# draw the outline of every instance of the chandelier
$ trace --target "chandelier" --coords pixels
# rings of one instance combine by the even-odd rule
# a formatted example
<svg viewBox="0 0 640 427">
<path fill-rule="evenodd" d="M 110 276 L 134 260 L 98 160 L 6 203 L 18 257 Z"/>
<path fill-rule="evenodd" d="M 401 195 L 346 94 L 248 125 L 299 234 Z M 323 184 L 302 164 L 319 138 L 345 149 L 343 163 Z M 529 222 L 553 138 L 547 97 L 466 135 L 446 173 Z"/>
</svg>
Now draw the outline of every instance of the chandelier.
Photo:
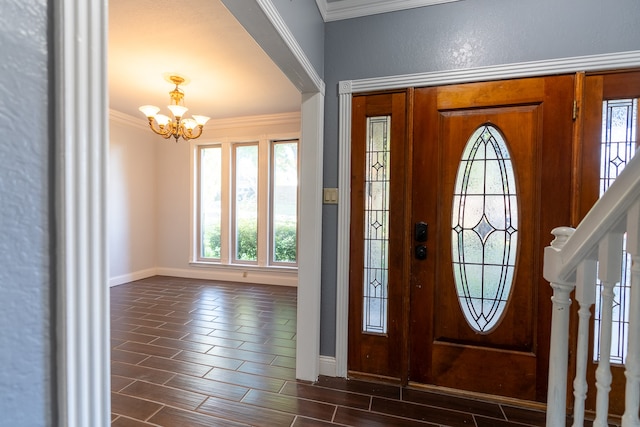
<svg viewBox="0 0 640 427">
<path fill-rule="evenodd" d="M 150 105 L 145 105 L 138 108 L 148 118 L 150 127 L 152 131 L 166 139 L 173 136 L 177 142 L 180 136 L 186 141 L 200 137 L 202 133 L 204 124 L 209 120 L 209 117 L 197 115 L 193 115 L 192 118 L 183 118 L 188 109 L 184 105 L 184 93 L 179 86 L 187 84 L 189 82 L 186 77 L 173 74 L 166 74 L 165 79 L 171 83 L 175 84 L 175 88 L 169 92 L 171 102 L 168 107 L 173 116 L 173 119 L 163 114 L 158 114 L 160 108 Z"/>
</svg>

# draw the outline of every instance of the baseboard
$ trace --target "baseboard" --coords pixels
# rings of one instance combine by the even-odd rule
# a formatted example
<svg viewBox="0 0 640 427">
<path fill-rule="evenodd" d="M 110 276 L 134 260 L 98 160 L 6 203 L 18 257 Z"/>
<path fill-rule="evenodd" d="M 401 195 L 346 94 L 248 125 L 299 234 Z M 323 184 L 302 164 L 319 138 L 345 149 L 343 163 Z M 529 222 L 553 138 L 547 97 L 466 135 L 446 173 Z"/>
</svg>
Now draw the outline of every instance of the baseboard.
<svg viewBox="0 0 640 427">
<path fill-rule="evenodd" d="M 297 274 L 292 274 L 287 272 L 256 270 L 249 268 L 216 268 L 198 267 L 191 269 L 184 269 L 164 268 L 160 267 L 155 270 L 157 275 L 198 279 L 228 281 L 233 282 L 244 283 L 277 285 L 297 287 L 298 281 Z"/>
<path fill-rule="evenodd" d="M 335 357 L 324 356 L 320 355 L 319 358 L 319 374 L 325 376 L 336 377 L 336 361 Z"/>
<path fill-rule="evenodd" d="M 109 286 L 112 287 L 138 280 L 146 278 L 151 277 L 158 274 L 156 268 L 148 268 L 150 269 L 141 270 L 134 272 L 110 278 L 109 282 Z"/>
</svg>

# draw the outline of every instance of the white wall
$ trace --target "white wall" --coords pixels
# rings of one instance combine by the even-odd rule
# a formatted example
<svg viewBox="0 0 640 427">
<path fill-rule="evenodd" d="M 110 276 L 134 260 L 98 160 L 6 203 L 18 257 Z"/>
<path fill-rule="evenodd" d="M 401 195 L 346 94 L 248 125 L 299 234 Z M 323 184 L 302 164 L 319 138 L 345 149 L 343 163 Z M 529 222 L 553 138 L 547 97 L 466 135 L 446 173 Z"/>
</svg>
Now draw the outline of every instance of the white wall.
<svg viewBox="0 0 640 427">
<path fill-rule="evenodd" d="M 182 277 L 293 285 L 297 284 L 297 273 L 289 274 L 284 282 L 281 275 L 249 268 L 211 268 L 190 264 L 191 250 L 191 213 L 190 144 L 181 140 L 176 143 L 174 139 L 165 140 L 151 132 L 143 121 L 112 110 L 110 118 L 109 201 L 109 221 L 110 285 L 116 285 L 158 274 Z M 198 140 L 215 142 L 225 138 L 236 138 L 240 140 L 268 135 L 275 136 L 300 132 L 300 113 L 220 120 L 208 125 L 203 136 Z"/>
<path fill-rule="evenodd" d="M 111 111 L 110 116 L 109 174 L 108 191 L 109 278 L 111 286 L 120 284 L 150 276 L 155 274 L 157 237 L 156 221 L 157 215 L 156 155 L 159 143 L 167 143 L 159 137 L 153 134 L 145 124 L 144 120 Z"/>
</svg>

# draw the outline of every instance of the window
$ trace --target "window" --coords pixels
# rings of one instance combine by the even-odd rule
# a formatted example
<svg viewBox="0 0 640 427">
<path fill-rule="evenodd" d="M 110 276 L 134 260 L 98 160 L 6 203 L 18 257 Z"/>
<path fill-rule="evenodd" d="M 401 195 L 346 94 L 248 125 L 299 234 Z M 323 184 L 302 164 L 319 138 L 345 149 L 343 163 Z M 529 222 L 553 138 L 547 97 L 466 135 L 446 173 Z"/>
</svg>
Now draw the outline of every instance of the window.
<svg viewBox="0 0 640 427">
<path fill-rule="evenodd" d="M 224 265 L 238 265 L 262 267 L 297 267 L 298 203 L 298 139 L 265 139 L 253 141 L 205 143 L 194 144 L 195 231 L 194 262 Z"/>
<path fill-rule="evenodd" d="M 499 130 L 490 124 L 485 124 L 476 130 L 467 143 L 460 162 L 456 180 L 452 216 L 452 253 L 454 276 L 458 297 L 464 316 L 471 327 L 479 333 L 488 333 L 496 326 L 505 310 L 512 288 L 518 238 L 518 204 L 514 171 L 507 144 Z"/>
<path fill-rule="evenodd" d="M 270 263 L 275 264 L 295 263 L 297 258 L 297 221 L 298 199 L 298 141 L 274 141 L 271 146 L 271 158 L 270 205 L 271 209 L 270 248 Z"/>
<path fill-rule="evenodd" d="M 600 197 L 607 190 L 635 154 L 637 145 L 638 99 L 613 99 L 603 101 L 600 171 Z M 627 355 L 629 319 L 629 301 L 631 289 L 631 262 L 630 255 L 623 251 L 621 281 L 614 286 L 614 293 L 612 335 L 610 362 L 614 364 L 624 364 Z M 594 349 L 593 360 L 598 361 L 600 357 L 600 349 L 599 344 L 602 300 L 601 296 L 602 285 L 598 279 L 596 286 L 596 300 L 594 318 Z M 626 233 L 623 240 L 626 249 Z"/>
<path fill-rule="evenodd" d="M 232 181 L 233 187 L 233 204 L 232 208 L 234 220 L 233 225 L 234 244 L 233 257 L 234 262 L 257 262 L 258 240 L 258 143 L 252 144 L 233 145 L 233 177 Z"/>
<path fill-rule="evenodd" d="M 365 184 L 366 188 L 364 215 L 365 219 L 364 242 L 364 263 L 363 304 L 364 308 L 363 327 L 363 332 L 383 334 L 387 333 L 388 297 L 388 285 L 389 237 L 388 232 L 390 201 L 391 116 L 367 117 Z"/>
<path fill-rule="evenodd" d="M 200 192 L 200 226 L 201 230 L 200 247 L 200 253 L 199 257 L 211 259 L 220 259 L 221 253 L 221 224 L 222 200 L 221 167 L 221 146 L 217 145 L 213 146 L 203 146 L 199 148 Z"/>
</svg>

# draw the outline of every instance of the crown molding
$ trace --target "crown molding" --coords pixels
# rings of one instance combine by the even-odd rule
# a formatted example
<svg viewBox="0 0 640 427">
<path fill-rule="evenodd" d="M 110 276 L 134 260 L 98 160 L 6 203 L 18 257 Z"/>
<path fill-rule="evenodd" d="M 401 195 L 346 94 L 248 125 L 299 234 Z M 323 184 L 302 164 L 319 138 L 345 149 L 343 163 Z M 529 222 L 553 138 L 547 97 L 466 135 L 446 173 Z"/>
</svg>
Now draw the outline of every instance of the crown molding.
<svg viewBox="0 0 640 427">
<path fill-rule="evenodd" d="M 402 10 L 452 2 L 461 0 L 343 0 L 336 2 L 327 2 L 327 0 L 316 0 L 321 14 L 325 22 L 341 20 L 365 16 Z"/>
<path fill-rule="evenodd" d="M 118 123 L 134 127 L 141 129 L 148 129 L 148 121 L 139 117 L 133 116 L 113 109 L 109 109 L 109 121 Z"/>
<path fill-rule="evenodd" d="M 219 119 L 212 119 L 204 126 L 204 132 L 222 129 L 255 127 L 262 126 L 271 126 L 291 124 L 300 124 L 301 120 L 301 112 L 289 112 L 287 113 L 282 113 Z M 115 122 L 140 129 L 146 130 L 149 129 L 147 120 L 118 111 L 119 110 L 109 109 L 109 120 Z"/>
<path fill-rule="evenodd" d="M 590 72 L 608 70 L 635 68 L 640 65 L 640 50 L 631 51 L 534 61 L 482 67 L 410 74 L 341 81 L 339 85 L 340 95 L 351 93 L 411 87 L 421 87 L 495 80 L 545 76 L 554 74 L 573 73 L 580 71 Z"/>
<path fill-rule="evenodd" d="M 327 16 L 326 18 L 327 10 L 327 1 L 325 0 L 316 0 L 316 3 L 318 7 L 320 13 L 324 22 L 327 22 Z"/>
<path fill-rule="evenodd" d="M 267 126 L 300 123 L 301 119 L 301 112 L 291 112 L 289 113 L 270 114 L 266 115 L 249 116 L 221 119 L 211 119 L 205 126 L 205 132 L 209 129 L 223 129 L 243 127 L 248 127 Z"/>
</svg>

